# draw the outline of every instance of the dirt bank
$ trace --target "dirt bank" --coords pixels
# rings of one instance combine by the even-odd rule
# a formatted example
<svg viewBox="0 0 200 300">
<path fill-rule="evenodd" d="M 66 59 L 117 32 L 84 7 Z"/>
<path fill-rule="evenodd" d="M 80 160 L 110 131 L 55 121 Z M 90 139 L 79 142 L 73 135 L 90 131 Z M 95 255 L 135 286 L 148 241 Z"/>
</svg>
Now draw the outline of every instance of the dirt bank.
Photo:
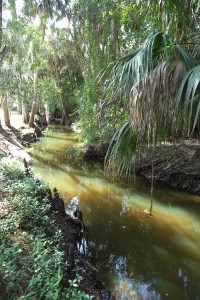
<svg viewBox="0 0 200 300">
<path fill-rule="evenodd" d="M 152 170 L 152 157 L 153 159 L 153 164 L 154 182 L 163 182 L 173 187 L 183 189 L 191 193 L 200 194 L 200 141 L 193 139 L 189 139 L 158 146 L 155 150 L 149 149 L 146 154 L 139 157 L 136 164 L 136 173 L 145 177 L 149 180 L 151 180 Z"/>
<path fill-rule="evenodd" d="M 101 279 L 101 275 L 95 267 L 91 265 L 86 256 L 84 252 L 85 242 L 83 238 L 85 236 L 84 232 L 86 229 L 83 220 L 81 210 L 73 217 L 65 213 L 63 200 L 61 198 L 55 199 L 50 197 L 51 206 L 53 210 L 57 211 L 56 221 L 60 228 L 63 237 L 61 242 L 64 261 L 67 263 L 66 278 L 66 286 L 68 280 L 72 280 L 75 274 L 74 270 L 77 263 L 80 268 L 81 276 L 85 279 L 81 282 L 80 289 L 84 291 L 88 294 L 93 296 L 97 300 L 114 300 L 115 298 L 105 288 L 103 283 Z M 79 251 L 80 248 L 83 251 Z"/>
<path fill-rule="evenodd" d="M 180 140 L 176 142 L 160 145 L 153 150 L 154 182 L 162 182 L 174 187 L 182 189 L 195 194 L 200 194 L 200 139 L 188 139 L 186 140 Z M 144 154 L 138 155 L 136 162 L 136 174 L 141 175 L 151 181 L 152 169 L 152 149 L 150 149 Z M 89 145 L 84 154 L 84 159 L 93 160 L 98 160 L 103 162 L 109 144 L 101 144 L 99 145 Z"/>
<path fill-rule="evenodd" d="M 25 158 L 27 162 L 30 162 L 31 160 L 30 156 L 28 154 L 25 150 L 24 146 L 21 144 L 20 137 L 20 131 L 17 129 L 13 127 L 10 128 L 6 127 L 2 127 L 4 128 L 0 128 L 0 156 L 4 156 L 18 160 L 23 161 Z"/>
</svg>

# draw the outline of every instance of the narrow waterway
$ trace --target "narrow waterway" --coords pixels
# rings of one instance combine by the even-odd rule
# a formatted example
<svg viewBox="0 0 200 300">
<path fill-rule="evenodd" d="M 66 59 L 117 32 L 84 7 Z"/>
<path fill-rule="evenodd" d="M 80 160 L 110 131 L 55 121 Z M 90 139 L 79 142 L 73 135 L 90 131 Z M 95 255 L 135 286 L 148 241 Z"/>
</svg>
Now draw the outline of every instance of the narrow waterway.
<svg viewBox="0 0 200 300">
<path fill-rule="evenodd" d="M 45 136 L 29 150 L 33 158 L 34 173 L 39 175 L 42 180 L 52 188 L 56 187 L 69 209 L 73 202 L 78 203 L 83 213 L 85 223 L 88 230 L 87 237 L 87 255 L 100 272 L 107 288 L 113 292 L 117 299 L 123 300 L 128 299 L 151 299 L 156 300 L 160 299 L 181 300 L 187 299 L 196 300 L 200 298 L 200 197 L 177 191 L 163 185 L 155 185 L 154 195 L 153 218 L 147 217 L 144 212 L 150 205 L 150 185 L 143 179 L 137 177 L 135 187 L 127 186 L 122 183 L 114 183 L 105 177 L 102 166 L 97 163 L 87 163 L 81 160 L 77 154 L 81 145 L 77 140 L 75 134 L 69 128 L 57 127 L 48 127 Z"/>
</svg>

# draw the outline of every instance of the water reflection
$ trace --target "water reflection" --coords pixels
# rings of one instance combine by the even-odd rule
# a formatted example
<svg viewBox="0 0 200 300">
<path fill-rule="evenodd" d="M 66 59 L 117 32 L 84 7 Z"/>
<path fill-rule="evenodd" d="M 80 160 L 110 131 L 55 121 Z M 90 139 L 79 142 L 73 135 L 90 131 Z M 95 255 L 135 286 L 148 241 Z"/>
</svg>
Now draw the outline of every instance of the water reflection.
<svg viewBox="0 0 200 300">
<path fill-rule="evenodd" d="M 65 209 L 67 214 L 72 215 L 70 216 L 75 216 L 73 215 L 77 207 L 78 205 L 79 207 L 79 200 L 78 196 L 74 197 L 73 197 L 68 204 Z"/>
<path fill-rule="evenodd" d="M 164 185 L 155 186 L 154 199 L 154 218 L 148 218 L 143 211 L 149 207 L 150 201 L 150 186 L 143 178 L 137 178 L 135 187 L 126 186 L 122 183 L 112 183 L 104 177 L 102 167 L 97 164 L 88 164 L 80 160 L 75 150 L 82 145 L 77 141 L 74 133 L 68 130 L 60 132 L 61 128 L 55 128 L 52 132 L 50 127 L 48 135 L 35 145 L 32 154 L 35 158 L 34 163 L 35 173 L 39 173 L 42 179 L 52 187 L 56 187 L 63 196 L 68 207 L 68 211 L 78 204 L 81 206 L 88 231 L 88 237 L 87 252 L 92 262 L 101 272 L 107 287 L 113 291 L 118 299 L 168 299 L 172 300 L 195 299 L 200 299 L 200 288 L 199 284 L 200 272 L 200 212 L 199 208 L 200 202 L 200 197 L 184 193 L 180 193 L 168 188 Z"/>
</svg>

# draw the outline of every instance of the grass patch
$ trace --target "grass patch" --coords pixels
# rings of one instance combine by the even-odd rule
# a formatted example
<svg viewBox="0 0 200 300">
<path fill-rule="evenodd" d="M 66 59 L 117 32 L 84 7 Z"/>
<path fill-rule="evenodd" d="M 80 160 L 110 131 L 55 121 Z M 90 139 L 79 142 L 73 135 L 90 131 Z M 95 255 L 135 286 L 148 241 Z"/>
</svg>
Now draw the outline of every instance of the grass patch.
<svg viewBox="0 0 200 300">
<path fill-rule="evenodd" d="M 5 284 L 7 293 L 9 299 L 25 300 L 26 299 L 49 299 L 53 300 L 72 299 L 92 299 L 92 297 L 79 290 L 79 286 L 81 282 L 80 269 L 76 269 L 76 275 L 75 279 L 66 281 L 65 275 L 66 265 L 61 258 L 63 254 L 60 249 L 61 232 L 55 221 L 55 213 L 51 211 L 48 196 L 49 192 L 48 187 L 34 177 L 27 177 L 21 167 L 15 164 L 0 165 L 0 189 L 2 192 L 0 199 L 0 207 L 1 211 L 0 220 L 0 274 Z"/>
</svg>

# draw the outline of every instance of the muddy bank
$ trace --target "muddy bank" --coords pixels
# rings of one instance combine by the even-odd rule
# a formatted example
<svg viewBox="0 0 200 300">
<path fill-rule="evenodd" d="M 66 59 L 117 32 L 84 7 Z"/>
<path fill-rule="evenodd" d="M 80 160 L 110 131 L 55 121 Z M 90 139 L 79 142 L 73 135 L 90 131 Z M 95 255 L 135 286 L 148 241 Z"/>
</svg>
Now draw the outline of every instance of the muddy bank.
<svg viewBox="0 0 200 300">
<path fill-rule="evenodd" d="M 96 160 L 101 161 L 103 162 L 106 155 L 107 150 L 109 146 L 109 143 L 102 143 L 100 144 L 90 144 L 85 150 L 83 154 L 83 159 L 88 160 Z"/>
<path fill-rule="evenodd" d="M 167 184 L 173 187 L 185 190 L 192 193 L 200 194 L 200 141 L 196 139 L 191 139 L 187 140 L 183 140 L 169 144 L 157 146 L 153 151 L 154 171 L 154 182 L 162 182 Z M 149 149 L 146 153 L 142 155 L 138 155 L 136 162 L 136 174 L 143 176 L 149 180 L 151 180 L 152 172 L 152 149 Z M 103 144 L 101 145 L 90 145 L 86 150 L 83 157 L 85 159 L 92 160 L 90 159 L 103 161 L 109 144 Z"/>
<path fill-rule="evenodd" d="M 154 181 L 166 183 L 173 187 L 182 189 L 195 194 L 200 194 L 200 141 L 196 140 L 185 140 L 180 142 L 158 147 L 154 151 L 154 155 L 151 148 L 145 155 L 139 157 L 136 164 L 136 173 L 145 177 L 151 181 L 152 169 L 152 156 L 153 154 Z"/>
<path fill-rule="evenodd" d="M 65 283 L 67 285 L 68 280 L 73 280 L 75 277 L 75 266 L 80 268 L 81 276 L 85 279 L 81 282 L 80 289 L 85 291 L 88 295 L 94 296 L 94 299 L 99 300 L 114 300 L 115 298 L 106 290 L 102 281 L 101 276 L 97 269 L 93 266 L 90 263 L 87 259 L 86 255 L 83 250 L 85 241 L 84 239 L 86 230 L 83 220 L 82 214 L 80 210 L 74 212 L 74 218 L 65 213 L 64 204 L 63 200 L 61 198 L 57 197 L 52 198 L 50 193 L 50 199 L 51 209 L 57 212 L 56 221 L 60 228 L 63 237 L 61 243 L 61 249 L 63 252 L 63 261 L 67 263 Z M 82 248 L 82 252 L 78 250 Z"/>
</svg>

